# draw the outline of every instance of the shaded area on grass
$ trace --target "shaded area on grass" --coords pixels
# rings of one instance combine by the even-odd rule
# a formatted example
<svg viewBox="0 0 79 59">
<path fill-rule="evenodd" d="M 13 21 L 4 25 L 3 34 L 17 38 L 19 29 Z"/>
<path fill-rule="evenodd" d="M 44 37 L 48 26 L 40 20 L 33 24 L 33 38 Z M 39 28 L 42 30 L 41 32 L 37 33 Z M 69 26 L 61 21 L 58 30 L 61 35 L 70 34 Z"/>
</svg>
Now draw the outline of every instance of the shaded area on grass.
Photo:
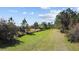
<svg viewBox="0 0 79 59">
<path fill-rule="evenodd" d="M 29 33 L 31 32 L 27 33 L 27 35 L 36 35 L 33 33 Z"/>
<path fill-rule="evenodd" d="M 21 37 L 25 35 L 35 35 L 35 34 L 31 32 L 27 32 L 26 34 L 18 35 L 17 36 L 17 37 Z"/>
<path fill-rule="evenodd" d="M 15 46 L 21 44 L 19 43 L 23 43 L 23 42 L 19 40 L 14 39 L 12 40 L 7 40 L 3 42 L 0 42 L 0 48 L 5 48 Z"/>
</svg>

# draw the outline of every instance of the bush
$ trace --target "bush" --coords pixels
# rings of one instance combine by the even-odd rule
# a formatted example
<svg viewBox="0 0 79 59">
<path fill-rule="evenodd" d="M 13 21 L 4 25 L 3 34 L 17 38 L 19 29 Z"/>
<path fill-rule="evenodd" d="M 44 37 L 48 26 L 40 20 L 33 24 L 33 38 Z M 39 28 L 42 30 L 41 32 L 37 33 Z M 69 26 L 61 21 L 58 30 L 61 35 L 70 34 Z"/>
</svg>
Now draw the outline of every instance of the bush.
<svg viewBox="0 0 79 59">
<path fill-rule="evenodd" d="M 16 35 L 18 37 L 20 37 L 24 35 L 24 33 L 19 31 L 18 31 Z"/>
<path fill-rule="evenodd" d="M 68 41 L 74 42 L 78 42 L 79 40 L 79 23 L 77 23 L 69 32 L 68 37 L 69 35 L 69 40 Z"/>
<path fill-rule="evenodd" d="M 64 29 L 62 27 L 60 30 L 61 33 L 65 33 Z"/>
<path fill-rule="evenodd" d="M 9 22 L 7 23 L 4 19 L 0 19 L 0 41 L 2 42 L 6 42 L 7 41 L 8 42 L 10 40 L 14 40 L 15 38 L 14 37 L 16 34 L 17 28 L 15 24 L 11 22 Z"/>
</svg>

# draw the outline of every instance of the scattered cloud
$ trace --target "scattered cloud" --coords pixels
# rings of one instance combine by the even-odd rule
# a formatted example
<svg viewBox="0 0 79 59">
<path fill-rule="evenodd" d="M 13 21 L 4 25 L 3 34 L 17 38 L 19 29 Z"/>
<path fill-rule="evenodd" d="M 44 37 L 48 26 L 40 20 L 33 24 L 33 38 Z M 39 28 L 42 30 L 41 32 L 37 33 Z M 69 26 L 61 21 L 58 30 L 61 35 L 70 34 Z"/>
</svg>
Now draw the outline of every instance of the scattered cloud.
<svg viewBox="0 0 79 59">
<path fill-rule="evenodd" d="M 49 13 L 43 14 L 39 14 L 40 19 L 41 18 L 50 19 L 54 19 L 56 16 L 61 10 L 50 10 Z"/>
<path fill-rule="evenodd" d="M 43 19 L 52 20 L 54 23 L 56 15 L 62 10 L 50 10 L 49 13 L 43 14 L 39 14 L 38 16 Z"/>
<path fill-rule="evenodd" d="M 31 12 L 31 15 L 35 14 L 33 13 L 35 12 Z"/>
<path fill-rule="evenodd" d="M 21 13 L 24 14 L 24 15 L 28 13 L 24 11 L 24 12 Z"/>
<path fill-rule="evenodd" d="M 9 10 L 9 12 L 16 13 L 19 11 L 17 10 Z"/>
<path fill-rule="evenodd" d="M 50 13 L 57 14 L 62 10 L 50 10 Z"/>
<path fill-rule="evenodd" d="M 50 9 L 50 7 L 39 7 L 42 9 Z"/>
</svg>

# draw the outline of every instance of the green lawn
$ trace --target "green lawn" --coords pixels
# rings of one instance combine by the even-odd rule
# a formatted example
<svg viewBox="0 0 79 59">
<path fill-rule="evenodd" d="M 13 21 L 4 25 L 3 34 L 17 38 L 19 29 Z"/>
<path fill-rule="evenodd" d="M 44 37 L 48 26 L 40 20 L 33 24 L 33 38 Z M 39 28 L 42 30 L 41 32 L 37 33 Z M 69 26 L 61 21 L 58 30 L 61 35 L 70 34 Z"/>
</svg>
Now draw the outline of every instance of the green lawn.
<svg viewBox="0 0 79 59">
<path fill-rule="evenodd" d="M 35 33 L 32 35 L 26 35 L 19 38 L 17 39 L 23 42 L 19 44 L 14 46 L 10 46 L 5 48 L 0 48 L 0 50 L 9 51 L 66 51 L 79 50 L 79 43 L 71 43 L 67 41 L 67 36 L 66 38 L 65 34 L 59 33 L 61 32 L 57 29 L 52 29 L 48 30 Z"/>
</svg>

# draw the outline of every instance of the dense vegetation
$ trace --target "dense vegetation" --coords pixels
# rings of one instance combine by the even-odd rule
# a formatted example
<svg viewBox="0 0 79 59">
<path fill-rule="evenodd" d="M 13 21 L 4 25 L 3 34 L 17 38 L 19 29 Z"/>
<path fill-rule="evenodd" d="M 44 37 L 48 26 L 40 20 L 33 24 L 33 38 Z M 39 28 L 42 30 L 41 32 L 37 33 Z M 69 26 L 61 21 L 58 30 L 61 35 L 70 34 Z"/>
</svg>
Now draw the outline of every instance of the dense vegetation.
<svg viewBox="0 0 79 59">
<path fill-rule="evenodd" d="M 14 40 L 15 40 L 14 36 L 16 35 L 17 29 L 17 28 L 12 19 L 12 16 L 8 21 L 8 22 L 2 19 L 0 21 L 0 43 L 9 43 L 9 40 L 11 44 L 13 39 Z"/>
<path fill-rule="evenodd" d="M 50 29 L 53 24 L 51 23 L 46 23 L 44 22 L 40 24 L 37 23 L 39 22 L 35 22 L 32 26 L 31 24 L 30 27 L 25 18 L 22 20 L 21 26 L 19 26 L 15 25 L 15 23 L 12 17 L 11 18 L 10 17 L 8 21 L 3 19 L 2 17 L 0 20 L 0 44 L 4 44 L 8 43 L 12 44 L 16 42 L 17 39 L 15 38 L 20 37 L 27 34 L 33 34 L 33 32 L 36 32 L 48 29 Z"/>
<path fill-rule="evenodd" d="M 74 42 L 78 42 L 79 40 L 79 26 L 78 28 L 79 22 L 79 13 L 75 11 L 71 10 L 73 9 L 68 8 L 68 9 L 62 11 L 56 16 L 55 27 L 60 28 L 60 31 L 64 33 L 68 33 L 67 34 L 69 38 L 69 41 Z M 58 25 L 59 25 L 59 26 L 58 27 Z"/>
</svg>

